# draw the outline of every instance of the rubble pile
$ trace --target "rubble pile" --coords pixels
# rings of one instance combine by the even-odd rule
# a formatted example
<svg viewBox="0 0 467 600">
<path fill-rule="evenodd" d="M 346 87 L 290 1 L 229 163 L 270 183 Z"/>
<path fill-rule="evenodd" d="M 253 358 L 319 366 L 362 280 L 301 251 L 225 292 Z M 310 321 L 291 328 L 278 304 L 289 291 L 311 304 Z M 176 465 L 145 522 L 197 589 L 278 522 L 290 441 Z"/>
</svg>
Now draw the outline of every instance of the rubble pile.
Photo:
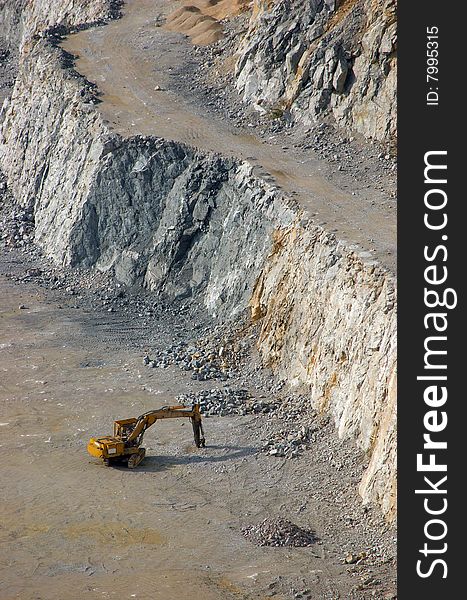
<svg viewBox="0 0 467 600">
<path fill-rule="evenodd" d="M 311 405 L 309 394 L 301 394 L 290 392 L 282 396 L 277 415 L 280 419 L 297 424 L 310 426 L 317 420 L 317 414 L 315 410 Z"/>
<path fill-rule="evenodd" d="M 303 426 L 298 429 L 292 430 L 281 430 L 275 434 L 268 440 L 263 448 L 263 452 L 271 456 L 282 457 L 289 459 L 297 457 L 303 452 L 309 449 L 312 443 L 316 440 L 315 429 Z"/>
<path fill-rule="evenodd" d="M 177 396 L 177 401 L 186 405 L 199 402 L 202 413 L 206 416 L 216 416 L 241 415 L 267 413 L 275 409 L 275 404 L 252 398 L 247 390 L 243 389 L 234 389 L 227 387 L 223 389 L 202 390 Z"/>
<path fill-rule="evenodd" d="M 34 218 L 32 209 L 29 210 L 15 204 L 9 196 L 4 178 L 0 174 L 0 207 L 1 211 L 0 220 L 0 238 L 4 247 L 9 249 L 26 247 L 34 238 Z"/>
<path fill-rule="evenodd" d="M 304 452 L 310 449 L 317 439 L 318 433 L 328 421 L 328 417 L 320 417 L 310 405 L 310 398 L 306 395 L 290 393 L 277 397 L 274 402 L 274 411 L 271 411 L 268 419 L 265 423 L 262 430 L 263 436 L 263 442 L 262 452 L 273 457 L 290 459 L 298 457 Z"/>
<path fill-rule="evenodd" d="M 241 359 L 242 350 L 217 337 L 213 339 L 207 338 L 188 344 L 183 342 L 175 345 L 165 350 L 159 350 L 153 358 L 145 356 L 142 363 L 152 368 L 156 367 L 165 368 L 171 365 L 178 365 L 183 371 L 192 371 L 191 379 L 202 381 L 215 380 L 226 381 L 233 376 Z"/>
<path fill-rule="evenodd" d="M 242 528 L 242 532 L 245 537 L 255 544 L 261 546 L 286 547 L 307 547 L 313 545 L 317 540 L 315 534 L 311 531 L 303 529 L 289 521 L 281 518 L 270 519 L 266 518 L 260 524 Z"/>
</svg>

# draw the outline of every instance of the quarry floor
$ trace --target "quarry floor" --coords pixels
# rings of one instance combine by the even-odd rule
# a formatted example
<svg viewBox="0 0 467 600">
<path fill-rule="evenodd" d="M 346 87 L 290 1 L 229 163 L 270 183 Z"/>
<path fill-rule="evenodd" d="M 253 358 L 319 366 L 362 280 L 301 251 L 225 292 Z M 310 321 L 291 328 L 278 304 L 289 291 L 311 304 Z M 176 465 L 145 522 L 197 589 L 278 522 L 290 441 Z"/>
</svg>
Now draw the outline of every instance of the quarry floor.
<svg viewBox="0 0 467 600">
<path fill-rule="evenodd" d="M 396 267 L 396 220 L 395 205 L 382 190 L 372 185 L 373 173 L 367 173 L 363 187 L 358 179 L 339 174 L 337 163 L 330 166 L 311 150 L 267 142 L 258 135 L 254 127 L 241 127 L 211 111 L 199 96 L 199 90 L 189 89 L 200 85 L 199 79 L 194 83 L 195 64 L 192 44 L 184 34 L 169 31 L 160 26 L 165 16 L 181 4 L 167 0 L 127 0 L 123 8 L 123 17 L 103 27 L 97 27 L 68 36 L 62 47 L 77 57 L 76 68 L 85 77 L 98 85 L 102 100 L 99 110 L 112 129 L 125 136 L 140 134 L 158 136 L 186 143 L 204 150 L 249 161 L 263 177 L 273 180 L 289 196 L 295 199 L 311 219 L 361 251 L 367 261 L 376 259 L 393 272 Z"/>
<path fill-rule="evenodd" d="M 150 429 L 144 438 L 148 456 L 137 470 L 108 468 L 86 454 L 88 437 L 110 433 L 113 419 L 137 415 L 171 402 L 176 394 L 220 384 L 194 381 L 177 367 L 150 370 L 141 360 L 148 348 L 163 347 L 173 341 L 174 319 L 154 320 L 149 334 L 143 318 L 91 307 L 92 285 L 79 288 L 75 278 L 73 286 L 79 293 L 70 296 L 67 275 L 60 289 L 52 289 L 51 280 L 27 276 L 38 260 L 14 251 L 0 254 L 0 426 L 3 463 L 0 476 L 0 572 L 2 600 L 75 600 L 104 598 L 162 600 L 307 599 L 395 598 L 395 531 L 385 525 L 377 509 L 362 506 L 355 488 L 366 461 L 351 444 L 337 440 L 332 423 L 323 427 L 312 449 L 291 461 L 260 452 L 268 415 L 212 417 L 205 420 L 207 449 L 195 449 L 189 423 L 167 421 Z M 278 515 L 315 532 L 319 541 L 307 548 L 258 547 L 242 535 L 241 529 Z M 247 385 L 258 393 L 254 378 L 229 381 L 229 386 Z M 369 554 L 360 564 L 345 564 L 347 555 Z M 55 282 L 63 276 L 56 270 L 52 271 Z"/>
</svg>

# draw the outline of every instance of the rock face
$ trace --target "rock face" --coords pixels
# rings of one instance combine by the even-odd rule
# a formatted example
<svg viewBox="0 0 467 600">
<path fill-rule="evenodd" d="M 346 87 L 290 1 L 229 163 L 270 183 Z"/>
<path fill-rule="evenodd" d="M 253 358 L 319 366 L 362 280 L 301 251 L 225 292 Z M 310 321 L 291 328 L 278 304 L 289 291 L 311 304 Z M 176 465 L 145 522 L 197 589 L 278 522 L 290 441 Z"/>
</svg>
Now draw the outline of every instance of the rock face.
<svg viewBox="0 0 467 600">
<path fill-rule="evenodd" d="M 22 12 L 26 3 L 26 0 L 15 0 L 15 2 L 8 0 L 0 0 L 0 35 L 10 48 L 18 48 L 22 36 L 21 17 Z"/>
<path fill-rule="evenodd" d="M 274 232 L 272 249 L 255 287 L 250 304 L 252 317 L 262 319 L 258 346 L 264 362 L 294 385 L 305 385 L 309 388 L 311 405 L 320 413 L 332 413 L 340 438 L 351 437 L 371 456 L 371 463 L 360 490 L 363 497 L 378 500 L 386 514 L 393 516 L 395 511 L 396 412 L 396 322 L 394 281 L 376 266 L 366 266 L 331 236 L 317 229 L 296 224 Z"/>
<path fill-rule="evenodd" d="M 154 138 L 121 138 L 109 133 L 95 108 L 92 87 L 71 69 L 55 74 L 67 58 L 62 50 L 51 46 L 47 40 L 41 40 L 23 58 L 10 106 L 3 124 L 3 149 L 1 163 L 14 194 L 25 207 L 35 207 L 35 241 L 57 262 L 67 265 L 97 266 L 101 270 L 113 269 L 120 280 L 129 285 L 138 283 L 168 298 L 199 296 L 214 314 L 227 315 L 243 310 L 270 244 L 270 233 L 274 227 L 290 225 L 296 214 L 264 183 L 252 178 L 250 165 L 202 154 L 182 145 Z"/>
<path fill-rule="evenodd" d="M 396 134 L 396 0 L 254 0 L 254 7 L 247 35 L 240 45 L 236 67 L 237 87 L 245 101 L 290 112 L 294 119 L 305 124 L 331 116 L 338 125 L 358 132 L 369 138 L 392 141 Z"/>
<path fill-rule="evenodd" d="M 29 40 L 35 34 L 50 27 L 58 24 L 70 27 L 97 22 L 101 22 L 114 17 L 118 12 L 121 4 L 120 0 L 0 0 L 0 30 L 7 41 L 12 47 L 18 47 Z"/>
<path fill-rule="evenodd" d="M 35 211 L 35 241 L 58 263 L 112 270 L 122 283 L 143 285 L 166 299 L 192 298 L 218 320 L 229 319 L 250 307 L 252 319 L 262 324 L 257 347 L 264 361 L 293 385 L 305 386 L 309 391 L 310 406 L 334 417 L 340 437 L 351 437 L 368 455 L 371 463 L 359 488 L 364 501 L 377 501 L 391 520 L 395 514 L 395 296 L 392 276 L 359 257 L 321 229 L 305 221 L 299 211 L 273 187 L 254 175 L 249 164 L 197 151 L 181 144 L 151 137 L 122 138 L 110 132 L 98 114 L 94 87 L 74 71 L 70 58 L 47 37 L 33 40 L 22 57 L 15 89 L 4 116 L 0 144 L 0 163 L 18 203 Z M 343 75 L 336 71 L 332 77 L 339 88 Z"/>
</svg>

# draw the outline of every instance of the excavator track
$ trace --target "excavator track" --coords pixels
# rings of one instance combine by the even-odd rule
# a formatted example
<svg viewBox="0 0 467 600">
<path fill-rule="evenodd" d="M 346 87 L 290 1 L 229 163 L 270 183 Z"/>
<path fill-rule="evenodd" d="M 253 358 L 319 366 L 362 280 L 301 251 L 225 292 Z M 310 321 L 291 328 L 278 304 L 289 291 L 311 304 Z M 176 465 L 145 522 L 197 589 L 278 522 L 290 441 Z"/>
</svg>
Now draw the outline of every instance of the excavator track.
<svg viewBox="0 0 467 600">
<path fill-rule="evenodd" d="M 141 463 L 144 458 L 146 453 L 145 448 L 140 448 L 137 453 L 132 454 L 129 458 L 128 461 L 127 465 L 129 469 L 132 469 L 136 467 Z"/>
</svg>

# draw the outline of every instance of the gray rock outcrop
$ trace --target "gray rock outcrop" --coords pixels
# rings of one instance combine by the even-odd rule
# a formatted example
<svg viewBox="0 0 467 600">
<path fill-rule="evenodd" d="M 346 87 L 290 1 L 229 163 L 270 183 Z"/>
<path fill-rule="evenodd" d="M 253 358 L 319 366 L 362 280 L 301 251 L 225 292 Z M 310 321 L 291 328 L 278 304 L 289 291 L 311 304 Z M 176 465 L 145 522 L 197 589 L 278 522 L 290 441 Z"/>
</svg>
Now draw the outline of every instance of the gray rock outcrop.
<svg viewBox="0 0 467 600">
<path fill-rule="evenodd" d="M 93 23 L 99 23 L 115 17 L 118 13 L 121 4 L 120 0 L 0 0 L 0 30 L 9 45 L 16 48 L 29 41 L 36 34 L 52 26 L 61 25 L 68 28 Z"/>
<path fill-rule="evenodd" d="M 279 0 L 273 1 L 255 0 L 248 31 L 238 50 L 236 69 L 237 87 L 246 102 L 257 103 L 290 112 L 295 121 L 305 124 L 331 117 L 340 126 L 378 140 L 392 141 L 396 134 L 396 0 Z"/>
</svg>

